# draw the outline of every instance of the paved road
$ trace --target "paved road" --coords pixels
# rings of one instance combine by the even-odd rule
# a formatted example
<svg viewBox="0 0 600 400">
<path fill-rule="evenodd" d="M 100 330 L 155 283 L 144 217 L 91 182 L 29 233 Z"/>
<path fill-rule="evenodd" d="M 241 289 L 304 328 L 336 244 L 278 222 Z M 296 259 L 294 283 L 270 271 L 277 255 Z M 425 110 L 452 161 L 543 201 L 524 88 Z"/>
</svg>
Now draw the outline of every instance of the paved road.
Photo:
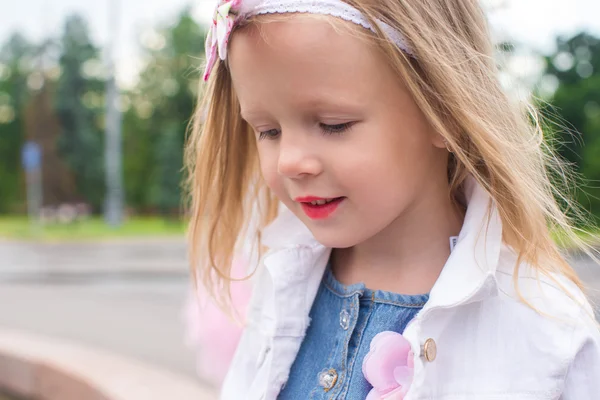
<svg viewBox="0 0 600 400">
<path fill-rule="evenodd" d="M 600 321 L 600 266 L 596 264 L 589 258 L 586 256 L 582 255 L 580 256 L 574 256 L 570 257 L 571 262 L 585 286 L 586 291 L 596 310 L 596 316 Z"/>
<path fill-rule="evenodd" d="M 36 244 L 0 242 L 0 325 L 68 339 L 130 356 L 191 376 L 195 376 L 195 358 L 193 352 L 184 346 L 184 331 L 181 317 L 181 309 L 188 292 L 188 277 L 183 240 L 163 240 L 157 241 L 115 242 L 76 244 Z"/>
<path fill-rule="evenodd" d="M 191 376 L 195 376 L 194 354 L 183 345 L 183 326 L 180 318 L 181 310 L 188 288 L 188 279 L 184 242 L 179 239 L 162 240 L 94 243 L 80 244 L 35 244 L 8 242 L 0 242 L 0 325 L 69 339 L 134 357 Z M 593 297 L 600 298 L 600 269 L 583 257 L 574 257 L 573 262 L 585 283 L 590 287 Z"/>
<path fill-rule="evenodd" d="M 179 238 L 69 243 L 37 243 L 0 241 L 0 279 L 5 281 L 15 274 L 21 281 L 27 274 L 38 280 L 43 279 L 53 280 L 75 278 L 82 275 L 94 276 L 100 280 L 104 277 L 111 279 L 133 277 L 140 275 L 166 276 L 187 274 L 186 255 L 186 247 L 184 241 Z"/>
</svg>

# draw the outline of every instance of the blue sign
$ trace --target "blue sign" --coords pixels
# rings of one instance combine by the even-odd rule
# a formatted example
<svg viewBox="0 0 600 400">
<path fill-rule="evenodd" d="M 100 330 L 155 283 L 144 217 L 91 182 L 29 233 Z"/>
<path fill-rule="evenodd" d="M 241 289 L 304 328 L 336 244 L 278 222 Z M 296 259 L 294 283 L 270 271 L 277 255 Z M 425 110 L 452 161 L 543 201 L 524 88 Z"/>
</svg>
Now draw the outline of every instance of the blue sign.
<svg viewBox="0 0 600 400">
<path fill-rule="evenodd" d="M 41 150 L 39 145 L 34 142 L 30 141 L 23 146 L 22 153 L 22 164 L 24 169 L 29 172 L 40 168 L 41 164 Z"/>
</svg>

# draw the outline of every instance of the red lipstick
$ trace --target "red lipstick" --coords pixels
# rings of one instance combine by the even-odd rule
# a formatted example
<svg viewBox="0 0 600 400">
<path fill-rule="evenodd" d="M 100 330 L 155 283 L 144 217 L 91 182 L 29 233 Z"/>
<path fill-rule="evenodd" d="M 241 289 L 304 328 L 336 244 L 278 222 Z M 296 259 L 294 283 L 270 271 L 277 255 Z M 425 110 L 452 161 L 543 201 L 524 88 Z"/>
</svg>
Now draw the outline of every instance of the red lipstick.
<svg viewBox="0 0 600 400">
<path fill-rule="evenodd" d="M 346 197 L 330 198 L 326 198 L 311 196 L 304 197 L 299 197 L 293 200 L 300 203 L 303 210 L 309 218 L 317 220 L 318 219 L 325 219 L 331 215 L 338 207 L 345 198 Z M 315 204 L 315 202 L 321 203 L 326 202 L 323 204 Z"/>
</svg>

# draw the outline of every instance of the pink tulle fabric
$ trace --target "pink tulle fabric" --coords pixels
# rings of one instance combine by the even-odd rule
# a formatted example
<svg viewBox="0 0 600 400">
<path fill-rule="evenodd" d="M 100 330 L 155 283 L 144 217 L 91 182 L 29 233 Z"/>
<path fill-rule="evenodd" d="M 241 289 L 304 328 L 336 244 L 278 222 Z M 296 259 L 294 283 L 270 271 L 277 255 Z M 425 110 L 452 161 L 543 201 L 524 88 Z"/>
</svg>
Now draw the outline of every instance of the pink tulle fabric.
<svg viewBox="0 0 600 400">
<path fill-rule="evenodd" d="M 186 345 L 196 351 L 197 369 L 199 376 L 203 379 L 211 383 L 216 387 L 220 387 L 224 379 L 241 336 L 243 328 L 239 323 L 233 321 L 216 306 L 200 285 L 198 294 L 190 293 L 183 311 Z M 232 300 L 238 316 L 244 317 L 251 293 L 251 284 L 247 281 L 232 282 Z M 243 277 L 246 273 L 247 263 L 237 258 L 232 265 L 232 276 L 237 277 Z"/>
</svg>

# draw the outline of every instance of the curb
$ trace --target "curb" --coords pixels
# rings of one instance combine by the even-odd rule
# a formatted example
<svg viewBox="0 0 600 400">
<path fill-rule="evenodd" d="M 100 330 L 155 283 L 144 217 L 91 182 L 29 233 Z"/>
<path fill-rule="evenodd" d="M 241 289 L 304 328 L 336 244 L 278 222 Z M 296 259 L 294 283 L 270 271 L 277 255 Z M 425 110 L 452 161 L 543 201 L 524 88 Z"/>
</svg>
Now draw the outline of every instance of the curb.
<svg viewBox="0 0 600 400">
<path fill-rule="evenodd" d="M 115 244 L 164 243 L 186 243 L 186 237 L 184 232 L 180 234 L 164 235 L 140 235 L 100 237 L 66 238 L 25 238 L 0 235 L 0 243 L 11 244 L 23 244 L 46 245 L 77 244 L 99 243 L 102 244 Z"/>
<path fill-rule="evenodd" d="M 0 389 L 19 396 L 41 400 L 163 400 L 167 399 L 188 400 L 214 400 L 218 397 L 214 390 L 186 377 L 126 357 L 64 341 L 15 330 L 0 329 Z"/>
</svg>

